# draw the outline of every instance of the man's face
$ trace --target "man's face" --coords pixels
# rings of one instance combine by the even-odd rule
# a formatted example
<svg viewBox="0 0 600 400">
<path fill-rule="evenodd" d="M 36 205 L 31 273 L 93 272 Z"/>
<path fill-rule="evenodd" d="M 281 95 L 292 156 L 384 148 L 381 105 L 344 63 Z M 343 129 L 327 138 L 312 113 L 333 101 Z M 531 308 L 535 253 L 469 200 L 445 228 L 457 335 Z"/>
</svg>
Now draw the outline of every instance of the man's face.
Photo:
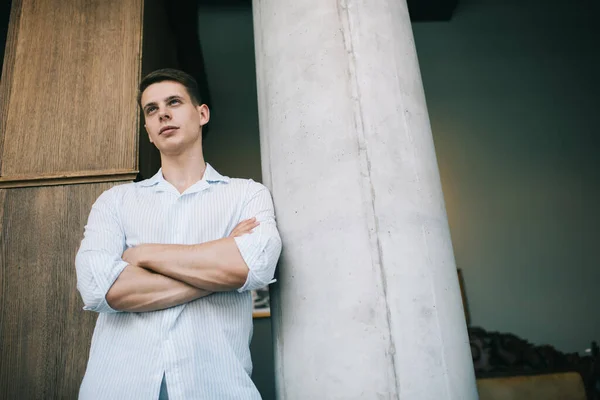
<svg viewBox="0 0 600 400">
<path fill-rule="evenodd" d="M 195 106 L 184 86 L 174 81 L 164 81 L 149 85 L 142 94 L 141 100 L 145 121 L 145 126 L 151 142 L 165 155 L 177 155 L 196 145 L 201 146 L 201 126 L 207 123 L 209 119 L 209 111 L 206 105 Z"/>
</svg>

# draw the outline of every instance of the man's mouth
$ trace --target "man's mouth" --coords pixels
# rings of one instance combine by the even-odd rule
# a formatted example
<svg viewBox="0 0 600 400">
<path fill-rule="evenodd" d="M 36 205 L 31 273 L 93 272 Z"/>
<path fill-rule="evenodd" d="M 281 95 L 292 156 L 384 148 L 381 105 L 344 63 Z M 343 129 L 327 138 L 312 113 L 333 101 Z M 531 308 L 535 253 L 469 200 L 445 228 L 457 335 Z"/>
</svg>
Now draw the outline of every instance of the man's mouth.
<svg viewBox="0 0 600 400">
<path fill-rule="evenodd" d="M 165 126 L 160 129 L 159 134 L 160 135 L 164 134 L 162 133 L 166 133 L 168 134 L 173 132 L 178 129 L 180 128 L 176 126 L 172 126 L 168 125 L 170 126 Z"/>
</svg>

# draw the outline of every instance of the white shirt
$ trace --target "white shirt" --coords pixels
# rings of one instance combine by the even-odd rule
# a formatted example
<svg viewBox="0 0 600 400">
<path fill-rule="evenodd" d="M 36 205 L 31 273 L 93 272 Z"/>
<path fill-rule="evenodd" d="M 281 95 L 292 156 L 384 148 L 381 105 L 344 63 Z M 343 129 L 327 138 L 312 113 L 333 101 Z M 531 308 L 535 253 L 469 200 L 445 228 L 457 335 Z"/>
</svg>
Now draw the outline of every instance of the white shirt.
<svg viewBox="0 0 600 400">
<path fill-rule="evenodd" d="M 84 309 L 100 313 L 93 336 L 87 368 L 80 390 L 80 399 L 157 399 L 163 374 L 166 378 L 170 400 L 213 399 L 261 399 L 250 377 L 252 368 L 249 347 L 253 327 L 251 290 L 263 287 L 272 279 L 281 248 L 281 242 L 276 226 L 271 196 L 266 187 L 251 180 L 224 178 L 208 164 L 203 179 L 181 193 L 163 178 L 162 170 L 149 180 L 116 186 L 103 193 L 92 207 L 81 246 L 76 257 L 77 285 L 85 304 Z M 134 313 L 113 311 L 105 299 L 107 292 L 127 264 L 121 257 L 125 249 L 145 243 L 178 244 L 196 244 L 227 237 L 239 222 L 255 216 L 260 223 L 253 233 L 234 238 L 249 269 L 247 282 L 237 291 L 215 293 L 188 303 L 160 311 Z"/>
</svg>

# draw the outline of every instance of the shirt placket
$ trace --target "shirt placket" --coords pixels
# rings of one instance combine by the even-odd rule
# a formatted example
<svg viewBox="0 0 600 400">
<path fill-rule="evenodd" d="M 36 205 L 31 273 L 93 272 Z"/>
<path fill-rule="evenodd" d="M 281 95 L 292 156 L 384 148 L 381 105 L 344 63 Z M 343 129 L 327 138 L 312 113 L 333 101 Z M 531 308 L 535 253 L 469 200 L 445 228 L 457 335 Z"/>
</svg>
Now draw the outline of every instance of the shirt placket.
<svg viewBox="0 0 600 400">
<path fill-rule="evenodd" d="M 174 325 L 175 320 L 181 311 L 180 309 L 184 305 L 163 310 L 162 349 L 165 368 L 165 372 L 169 377 L 169 390 L 172 391 L 176 390 L 176 384 L 177 378 L 174 374 L 177 360 L 177 350 L 173 340 L 171 327 Z M 169 229 L 169 237 L 166 242 L 173 244 L 178 244 L 185 243 L 183 236 L 185 234 L 183 222 L 184 214 L 185 195 L 173 194 L 176 198 L 172 199 L 167 212 L 171 222 Z"/>
</svg>

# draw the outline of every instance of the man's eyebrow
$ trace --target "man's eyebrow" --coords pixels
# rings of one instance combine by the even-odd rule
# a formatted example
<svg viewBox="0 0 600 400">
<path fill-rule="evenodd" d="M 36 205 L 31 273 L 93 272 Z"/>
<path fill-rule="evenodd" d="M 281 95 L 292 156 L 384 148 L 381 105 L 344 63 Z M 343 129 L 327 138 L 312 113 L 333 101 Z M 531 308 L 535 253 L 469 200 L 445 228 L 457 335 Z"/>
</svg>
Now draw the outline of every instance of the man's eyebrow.
<svg viewBox="0 0 600 400">
<path fill-rule="evenodd" d="M 143 106 L 143 109 L 146 110 L 151 106 L 156 106 L 156 102 L 150 102 Z"/>
<path fill-rule="evenodd" d="M 179 95 L 174 95 L 167 97 L 165 100 L 165 102 L 169 102 L 169 101 L 174 99 L 183 100 L 183 97 Z"/>
<path fill-rule="evenodd" d="M 167 103 L 172 100 L 176 99 L 178 100 L 182 100 L 184 99 L 183 96 L 177 95 L 172 95 L 164 99 L 165 103 Z M 150 102 L 143 106 L 144 111 L 145 110 L 149 107 L 151 106 L 155 106 L 158 104 L 155 102 Z"/>
</svg>

